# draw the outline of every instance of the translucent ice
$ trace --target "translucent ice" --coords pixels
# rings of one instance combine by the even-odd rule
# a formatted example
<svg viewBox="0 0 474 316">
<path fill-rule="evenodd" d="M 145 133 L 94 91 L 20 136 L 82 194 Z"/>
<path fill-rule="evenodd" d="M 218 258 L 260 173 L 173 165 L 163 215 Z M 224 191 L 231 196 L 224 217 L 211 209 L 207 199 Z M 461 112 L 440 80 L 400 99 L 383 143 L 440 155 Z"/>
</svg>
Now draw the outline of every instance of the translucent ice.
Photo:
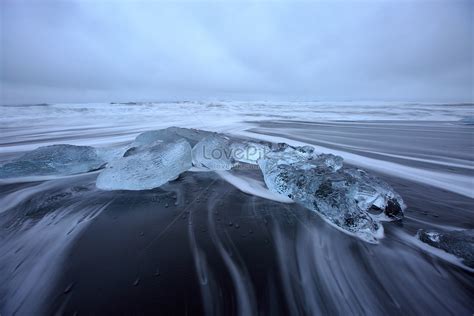
<svg viewBox="0 0 474 316">
<path fill-rule="evenodd" d="M 148 131 L 138 135 L 132 145 L 133 147 L 140 146 L 153 143 L 159 140 L 163 142 L 169 142 L 176 141 L 180 139 L 184 139 L 188 141 L 191 146 L 193 146 L 205 137 L 214 134 L 211 132 L 194 129 L 181 128 L 172 126 L 165 129 Z"/>
<path fill-rule="evenodd" d="M 179 174 L 187 170 L 192 166 L 191 151 L 191 147 L 186 140 L 181 139 L 176 141 L 167 143 L 157 142 L 153 143 L 148 146 L 143 146 L 133 151 L 128 151 L 122 158 L 112 161 L 99 175 L 96 182 L 96 186 L 101 189 L 108 190 L 144 190 L 158 187 L 171 180 L 177 178 Z"/>
<path fill-rule="evenodd" d="M 370 175 L 365 170 L 350 168 L 345 168 L 344 172 L 355 179 L 354 186 L 354 197 L 360 209 L 369 211 L 372 216 L 377 215 L 376 218 L 380 220 L 395 220 L 403 218 L 403 211 L 406 207 L 403 200 L 400 195 L 391 188 L 388 184 L 374 176 Z"/>
<path fill-rule="evenodd" d="M 95 148 L 88 146 L 61 145 L 55 145 L 40 147 L 30 152 L 25 153 L 20 157 L 12 161 L 6 163 L 0 166 L 0 178 L 53 175 L 68 175 L 86 172 L 101 168 L 105 164 L 105 160 L 99 156 Z"/>
<path fill-rule="evenodd" d="M 311 147 L 303 147 L 295 148 L 290 146 L 268 153 L 264 159 L 260 159 L 258 163 L 263 173 L 265 182 L 270 190 L 277 193 L 286 195 L 295 201 L 320 214 L 328 221 L 347 232 L 354 234 L 369 242 L 375 242 L 382 229 L 379 219 L 394 219 L 402 217 L 404 205 L 402 199 L 385 183 L 362 170 L 343 167 L 341 157 L 328 154 L 315 155 Z"/>
<path fill-rule="evenodd" d="M 336 171 L 342 168 L 343 166 L 343 161 L 342 157 L 331 154 L 318 154 L 320 155 L 315 155 L 311 158 L 310 163 L 310 164 L 315 165 L 321 164 L 325 166 L 334 171 Z"/>
<path fill-rule="evenodd" d="M 271 150 L 269 145 L 264 144 L 256 142 L 248 141 L 233 141 L 230 146 L 234 160 L 237 161 L 256 165 L 258 160 L 265 157 L 266 153 L 270 152 Z"/>
<path fill-rule="evenodd" d="M 378 223 L 371 218 L 367 213 L 359 209 L 355 201 L 351 196 L 350 180 L 348 181 L 343 174 L 330 171 L 326 168 L 299 169 L 293 166 L 281 164 L 267 171 L 264 175 L 265 182 L 271 191 L 286 195 L 295 201 L 310 209 L 318 212 L 327 220 L 346 231 L 357 235 L 365 240 L 371 242 L 375 242 L 380 229 Z"/>
<path fill-rule="evenodd" d="M 273 144 L 270 151 L 265 152 L 264 158 L 267 160 L 266 165 L 271 168 L 274 166 L 282 164 L 291 164 L 302 169 L 308 169 L 317 166 L 325 166 L 333 170 L 337 170 L 341 168 L 343 164 L 343 160 L 341 157 L 330 154 L 314 154 L 314 148 L 310 146 L 295 147 L 285 144 Z"/>
<path fill-rule="evenodd" d="M 235 162 L 232 156 L 232 152 L 229 138 L 214 132 L 212 135 L 206 137 L 197 143 L 192 150 L 192 155 L 193 163 L 196 167 L 205 168 L 212 170 L 228 170 L 232 168 Z"/>
<path fill-rule="evenodd" d="M 468 230 L 458 231 L 442 232 L 419 230 L 417 236 L 421 241 L 433 247 L 441 249 L 462 259 L 464 264 L 474 269 L 474 229 L 470 229 Z"/>
<path fill-rule="evenodd" d="M 125 147 L 100 147 L 96 148 L 97 155 L 103 160 L 107 162 L 117 159 L 123 156 L 126 151 L 130 149 L 130 145 Z"/>
</svg>

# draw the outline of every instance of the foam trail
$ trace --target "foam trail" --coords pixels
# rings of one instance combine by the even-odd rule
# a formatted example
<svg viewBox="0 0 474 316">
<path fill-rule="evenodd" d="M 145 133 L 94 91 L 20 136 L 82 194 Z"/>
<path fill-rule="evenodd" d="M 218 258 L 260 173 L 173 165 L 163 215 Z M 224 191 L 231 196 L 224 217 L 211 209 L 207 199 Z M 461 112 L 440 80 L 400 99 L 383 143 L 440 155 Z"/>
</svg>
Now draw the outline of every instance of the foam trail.
<svg viewBox="0 0 474 316">
<path fill-rule="evenodd" d="M 191 225 L 193 212 L 192 211 L 189 217 L 188 232 L 188 236 L 191 249 L 193 256 L 194 263 L 199 284 L 201 291 L 201 296 L 205 311 L 207 315 L 218 315 L 219 305 L 217 301 L 213 299 L 213 293 L 217 293 L 216 285 L 210 269 L 206 257 L 206 253 L 198 245 L 194 229 L 195 225 Z"/>
<path fill-rule="evenodd" d="M 255 314 L 256 309 L 255 294 L 254 294 L 250 276 L 249 276 L 243 264 L 240 268 L 237 261 L 239 258 L 237 253 L 232 254 L 227 250 L 219 236 L 214 225 L 213 210 L 213 206 L 209 207 L 208 215 L 209 231 L 211 239 L 222 258 L 227 269 L 232 279 L 235 291 L 238 315 L 245 316 Z"/>
<path fill-rule="evenodd" d="M 31 315 L 40 314 L 47 297 L 57 275 L 57 271 L 65 258 L 66 251 L 75 239 L 91 220 L 100 214 L 112 201 L 94 205 L 86 206 L 81 202 L 56 210 L 52 213 L 46 215 L 40 220 L 32 225 L 30 222 L 26 221 L 15 231 L 6 236 L 0 246 L 0 252 L 2 259 L 0 266 L 0 293 L 9 300 L 0 299 L 1 304 L 6 314 L 12 314 Z"/>
<path fill-rule="evenodd" d="M 419 248 L 425 252 L 431 255 L 446 261 L 464 269 L 471 272 L 474 272 L 474 269 L 467 266 L 463 264 L 461 259 L 455 256 L 440 249 L 431 246 L 424 243 L 414 236 L 410 235 L 405 232 L 401 231 L 396 231 L 395 234 L 402 240 L 410 244 Z"/>
<path fill-rule="evenodd" d="M 381 152 L 372 150 L 366 147 L 358 146 L 352 146 L 346 144 L 342 147 L 379 155 L 389 157 L 397 158 L 401 159 L 427 163 L 435 165 L 445 166 L 449 167 L 466 168 L 464 169 L 474 170 L 474 164 L 472 161 L 461 159 L 452 158 L 448 158 L 443 156 L 431 156 L 431 158 L 437 158 L 438 160 L 423 158 L 416 157 L 405 155 L 401 155 Z M 336 142 L 327 141 L 318 139 L 318 143 L 320 143 L 337 146 L 341 146 L 341 144 Z M 308 138 L 301 137 L 303 140 Z M 271 131 L 269 128 L 268 130 L 270 133 Z"/>
<path fill-rule="evenodd" d="M 98 171 L 93 171 L 79 174 L 67 175 L 55 175 L 33 176 L 28 176 L 24 177 L 12 178 L 0 179 L 0 185 L 19 183 L 35 182 L 40 181 L 57 180 L 64 179 L 73 178 L 90 175 L 93 174 L 97 174 L 101 172 L 101 170 L 96 170 Z"/>
<path fill-rule="evenodd" d="M 473 167 L 472 162 L 466 161 L 466 163 L 447 162 L 437 160 L 422 158 L 412 157 L 404 155 L 399 155 L 379 152 L 379 151 L 364 150 L 364 152 L 371 153 L 373 153 L 379 155 L 407 160 L 422 162 L 438 165 L 452 167 L 462 168 L 467 169 L 474 170 L 474 165 Z M 469 164 L 465 164 L 467 163 L 471 163 Z"/>
<path fill-rule="evenodd" d="M 45 180 L 47 179 L 52 180 L 58 180 L 56 181 L 46 181 L 37 185 L 31 186 L 11 193 L 0 199 L 0 214 L 8 210 L 29 199 L 36 194 L 57 187 L 59 183 L 68 184 L 67 180 L 72 178 L 87 177 L 94 173 L 86 173 L 84 174 L 68 176 L 54 176 L 36 177 L 16 179 L 7 179 L 4 181 L 0 181 L 0 184 L 22 182 L 29 180 L 33 182 L 33 178 L 36 181 L 40 179 Z"/>
<path fill-rule="evenodd" d="M 27 200 L 34 195 L 38 193 L 52 188 L 56 186 L 56 184 L 51 182 L 45 182 L 38 185 L 33 186 L 13 192 L 6 196 L 0 199 L 0 206 L 1 204 L 0 214 L 10 209 Z"/>
<path fill-rule="evenodd" d="M 428 221 L 424 221 L 411 216 L 405 216 L 405 218 L 413 221 L 421 223 L 428 226 L 447 231 L 456 231 L 465 230 L 465 228 L 454 226 L 442 224 L 443 225 L 433 223 L 433 222 Z"/>
<path fill-rule="evenodd" d="M 473 198 L 474 194 L 473 190 L 474 182 L 473 177 L 456 174 L 451 174 L 426 170 L 402 165 L 397 163 L 380 160 L 359 155 L 339 150 L 324 147 L 283 137 L 266 135 L 247 131 L 235 132 L 235 135 L 249 137 L 272 142 L 285 142 L 291 145 L 298 146 L 313 146 L 317 152 L 329 152 L 333 154 L 338 155 L 344 158 L 345 162 L 364 168 L 372 170 L 408 180 L 418 182 Z"/>
<path fill-rule="evenodd" d="M 294 203 L 291 199 L 283 195 L 277 194 L 270 191 L 265 187 L 264 183 L 260 182 L 260 181 L 242 176 L 237 176 L 227 171 L 215 171 L 220 177 L 234 186 L 243 192 L 260 197 L 271 200 L 284 203 Z"/>
</svg>

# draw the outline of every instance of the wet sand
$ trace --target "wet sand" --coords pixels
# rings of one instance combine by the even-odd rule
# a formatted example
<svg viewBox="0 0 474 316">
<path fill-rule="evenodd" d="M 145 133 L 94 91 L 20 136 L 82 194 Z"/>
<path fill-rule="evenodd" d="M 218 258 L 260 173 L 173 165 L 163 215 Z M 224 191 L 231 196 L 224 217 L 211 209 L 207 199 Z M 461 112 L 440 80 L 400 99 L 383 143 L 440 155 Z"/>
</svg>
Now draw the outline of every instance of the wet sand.
<svg viewBox="0 0 474 316">
<path fill-rule="evenodd" d="M 474 289 L 472 273 L 424 252 L 409 241 L 419 228 L 429 228 L 431 224 L 469 226 L 473 223 L 464 213 L 470 202 L 459 197 L 400 181 L 391 183 L 404 197 L 409 207 L 403 222 L 384 224 L 386 236 L 379 245 L 370 245 L 340 232 L 329 226 L 316 214 L 293 204 L 283 204 L 248 195 L 210 174 L 186 173 L 182 178 L 160 189 L 143 192 L 114 192 L 113 201 L 88 227 L 69 250 L 61 270 L 60 277 L 46 304 L 48 312 L 62 311 L 68 314 L 144 314 L 244 314 L 261 312 L 265 314 L 364 313 L 405 313 L 462 314 L 473 307 L 470 296 Z M 441 194 L 449 201 L 458 201 L 447 209 L 432 200 Z M 428 201 L 420 204 L 421 196 Z"/>
</svg>

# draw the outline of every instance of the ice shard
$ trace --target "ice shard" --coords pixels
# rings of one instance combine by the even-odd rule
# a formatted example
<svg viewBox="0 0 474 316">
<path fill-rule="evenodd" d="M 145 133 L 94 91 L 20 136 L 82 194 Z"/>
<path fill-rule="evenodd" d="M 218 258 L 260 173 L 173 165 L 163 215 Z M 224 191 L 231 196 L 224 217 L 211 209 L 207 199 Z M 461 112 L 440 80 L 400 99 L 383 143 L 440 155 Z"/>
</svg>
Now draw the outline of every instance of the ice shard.
<svg viewBox="0 0 474 316">
<path fill-rule="evenodd" d="M 258 160 L 265 157 L 266 153 L 271 151 L 270 145 L 251 141 L 244 140 L 240 141 L 236 140 L 231 143 L 230 147 L 232 154 L 233 160 L 237 161 L 256 165 Z"/>
<path fill-rule="evenodd" d="M 462 259 L 462 262 L 467 266 L 474 268 L 474 229 L 457 231 L 441 232 L 429 230 L 422 230 L 424 229 L 418 231 L 417 238 L 423 242 L 431 246 L 445 251 Z"/>
<path fill-rule="evenodd" d="M 69 175 L 87 172 L 99 169 L 104 166 L 105 160 L 100 156 L 95 148 L 88 146 L 79 146 L 63 144 L 41 147 L 26 153 L 16 159 L 6 163 L 0 166 L 0 178 L 6 178 L 32 176 L 59 175 Z"/>
<path fill-rule="evenodd" d="M 342 158 L 331 154 L 324 154 L 318 155 L 314 153 L 314 148 L 310 146 L 294 147 L 283 143 L 278 144 L 272 144 L 271 147 L 272 150 L 265 153 L 264 159 L 266 168 L 272 168 L 278 165 L 285 164 L 290 164 L 298 168 L 307 169 L 317 166 L 324 165 L 334 169 L 339 169 L 342 165 Z M 262 164 L 260 164 L 261 168 Z"/>
<path fill-rule="evenodd" d="M 265 158 L 259 160 L 258 163 L 264 176 L 264 180 L 270 190 L 287 196 L 311 210 L 318 212 L 323 218 L 345 231 L 361 238 L 366 241 L 375 243 L 382 230 L 382 226 L 379 222 L 380 218 L 388 220 L 402 218 L 404 205 L 400 196 L 391 189 L 389 185 L 359 169 L 343 167 L 342 158 L 331 154 L 316 155 L 311 147 L 294 147 L 288 146 L 266 154 Z"/>
<path fill-rule="evenodd" d="M 403 218 L 403 210 L 407 207 L 399 194 L 385 182 L 361 169 L 351 168 L 345 168 L 344 172 L 355 179 L 354 186 L 354 197 L 360 209 L 368 210 L 372 216 L 376 215 L 377 219 L 386 221 L 397 220 Z"/>
<path fill-rule="evenodd" d="M 211 170 L 230 170 L 235 165 L 235 161 L 232 155 L 231 144 L 229 138 L 220 134 L 214 133 L 211 135 L 206 137 L 197 143 L 192 150 L 192 155 L 193 165 L 200 168 L 205 168 Z"/>
<path fill-rule="evenodd" d="M 165 143 L 158 141 L 147 146 L 143 146 L 136 149 L 127 151 L 123 158 L 112 161 L 99 175 L 96 182 L 97 187 L 104 190 L 143 190 L 152 189 L 160 186 L 167 182 L 176 178 L 183 172 L 187 170 L 192 166 L 191 147 L 187 141 L 182 139 L 173 142 Z"/>
</svg>

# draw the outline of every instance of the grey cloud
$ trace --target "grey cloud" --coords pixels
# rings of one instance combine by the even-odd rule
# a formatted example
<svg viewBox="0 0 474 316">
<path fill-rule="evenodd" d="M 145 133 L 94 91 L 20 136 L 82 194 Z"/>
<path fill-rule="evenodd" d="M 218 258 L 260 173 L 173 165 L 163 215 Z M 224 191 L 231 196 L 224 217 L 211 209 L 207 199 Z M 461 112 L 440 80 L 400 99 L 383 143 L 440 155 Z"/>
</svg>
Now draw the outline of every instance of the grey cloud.
<svg viewBox="0 0 474 316">
<path fill-rule="evenodd" d="M 1 89 L 1 103 L 108 101 L 223 98 L 232 99 L 286 99 L 329 100 L 356 99 L 434 101 L 472 101 L 473 79 L 473 5 L 471 1 L 424 0 L 412 1 L 326 1 L 200 2 L 120 1 L 22 1 L 6 0 L 1 2 Z"/>
</svg>

